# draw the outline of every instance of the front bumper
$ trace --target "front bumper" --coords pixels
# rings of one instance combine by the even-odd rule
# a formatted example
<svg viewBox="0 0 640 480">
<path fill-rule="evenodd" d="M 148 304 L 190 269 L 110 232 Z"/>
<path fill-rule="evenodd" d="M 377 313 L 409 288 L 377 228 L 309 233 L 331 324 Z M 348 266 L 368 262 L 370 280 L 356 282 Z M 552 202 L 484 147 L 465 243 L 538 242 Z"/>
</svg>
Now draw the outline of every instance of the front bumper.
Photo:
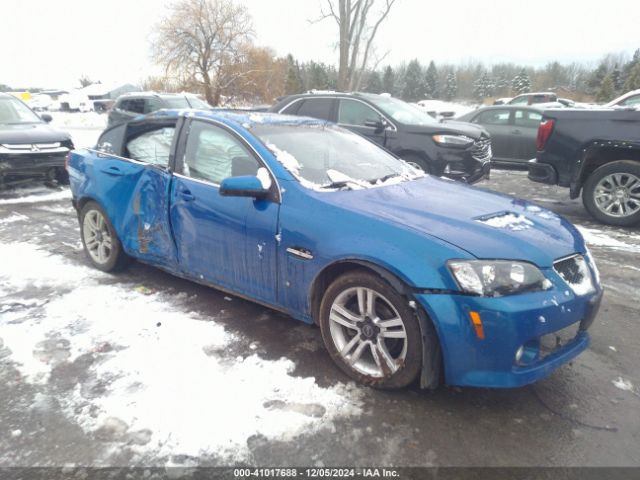
<svg viewBox="0 0 640 480">
<path fill-rule="evenodd" d="M 553 288 L 546 291 L 491 298 L 450 294 L 419 294 L 415 296 L 433 321 L 440 341 L 446 383 L 452 385 L 499 388 L 516 387 L 532 383 L 548 375 L 560 366 L 569 362 L 588 347 L 590 340 L 587 330 L 596 316 L 603 295 L 600 287 L 592 294 L 577 297 L 556 274 Z M 577 334 L 568 342 L 559 346 L 550 353 L 540 349 L 540 339 L 579 322 Z M 482 321 L 485 339 L 478 338 L 469 316 L 470 311 L 478 312 Z M 521 346 L 525 346 L 525 353 L 520 362 L 516 361 L 516 354 Z"/>
<path fill-rule="evenodd" d="M 66 155 L 69 150 L 65 149 L 65 152 L 53 153 L 43 153 L 7 155 L 0 155 L 0 184 L 9 184 L 27 179 L 31 179 L 44 178 L 51 174 L 55 169 L 64 169 Z"/>
</svg>

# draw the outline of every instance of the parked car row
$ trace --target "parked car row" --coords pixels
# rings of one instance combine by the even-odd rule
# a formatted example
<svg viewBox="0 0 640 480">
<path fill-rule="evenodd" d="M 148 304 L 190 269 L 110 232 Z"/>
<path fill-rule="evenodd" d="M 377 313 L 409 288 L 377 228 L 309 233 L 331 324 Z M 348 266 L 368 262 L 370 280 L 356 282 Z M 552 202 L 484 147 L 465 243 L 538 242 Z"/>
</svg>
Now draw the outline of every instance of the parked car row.
<svg viewBox="0 0 640 480">
<path fill-rule="evenodd" d="M 363 136 L 426 172 L 470 183 L 474 183 L 489 175 L 491 155 L 491 142 L 488 132 L 481 126 L 460 122 L 440 123 L 424 112 L 400 100 L 384 95 L 357 93 L 353 94 L 335 93 L 313 93 L 286 97 L 271 108 L 270 112 L 316 118 L 334 123 Z"/>
</svg>

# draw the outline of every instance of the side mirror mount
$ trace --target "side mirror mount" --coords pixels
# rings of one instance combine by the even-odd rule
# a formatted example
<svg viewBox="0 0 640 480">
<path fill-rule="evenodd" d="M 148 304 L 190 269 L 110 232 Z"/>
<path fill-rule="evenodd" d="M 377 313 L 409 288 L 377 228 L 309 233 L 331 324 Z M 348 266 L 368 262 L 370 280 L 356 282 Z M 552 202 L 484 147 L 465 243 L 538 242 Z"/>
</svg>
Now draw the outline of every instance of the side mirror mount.
<svg viewBox="0 0 640 480">
<path fill-rule="evenodd" d="M 52 117 L 50 114 L 44 113 L 40 115 L 40 117 L 44 122 L 49 123 L 52 121 Z"/>
<path fill-rule="evenodd" d="M 366 120 L 364 124 L 365 126 L 370 127 L 375 129 L 375 133 L 378 133 L 384 130 L 388 125 L 388 123 L 383 119 L 380 119 L 376 120 Z"/>
<path fill-rule="evenodd" d="M 255 176 L 238 176 L 234 177 L 229 177 L 221 181 L 219 193 L 223 196 L 248 197 L 259 199 L 263 199 L 268 197 L 270 193 L 269 188 L 265 188 L 261 180 Z"/>
</svg>

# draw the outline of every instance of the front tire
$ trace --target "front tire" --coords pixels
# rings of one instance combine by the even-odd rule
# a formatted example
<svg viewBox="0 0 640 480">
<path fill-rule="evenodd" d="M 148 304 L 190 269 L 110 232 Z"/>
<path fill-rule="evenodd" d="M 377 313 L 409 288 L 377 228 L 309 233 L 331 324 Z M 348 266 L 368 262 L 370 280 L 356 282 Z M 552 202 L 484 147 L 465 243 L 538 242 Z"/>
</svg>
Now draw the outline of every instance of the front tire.
<svg viewBox="0 0 640 480">
<path fill-rule="evenodd" d="M 632 226 L 640 223 L 640 163 L 635 161 L 623 160 L 609 163 L 598 168 L 590 175 L 584 185 L 582 197 L 584 206 L 591 215 L 601 222 L 618 226 Z"/>
<path fill-rule="evenodd" d="M 343 274 L 329 286 L 322 300 L 320 308 L 320 326 L 325 345 L 330 355 L 339 368 L 353 379 L 363 384 L 386 389 L 396 389 L 405 387 L 413 382 L 420 373 L 423 347 L 418 319 L 406 299 L 381 278 L 366 271 L 358 270 Z"/>
<path fill-rule="evenodd" d="M 126 255 L 112 225 L 103 209 L 96 202 L 90 201 L 82 209 L 79 216 L 80 224 L 81 237 L 85 252 L 88 258 L 94 267 L 105 272 L 110 272 L 119 270 L 125 267 L 130 262 L 130 258 Z"/>
<path fill-rule="evenodd" d="M 426 173 L 430 173 L 430 168 L 428 163 L 426 159 L 416 154 L 409 153 L 401 155 L 402 159 L 416 168 L 420 169 Z"/>
</svg>

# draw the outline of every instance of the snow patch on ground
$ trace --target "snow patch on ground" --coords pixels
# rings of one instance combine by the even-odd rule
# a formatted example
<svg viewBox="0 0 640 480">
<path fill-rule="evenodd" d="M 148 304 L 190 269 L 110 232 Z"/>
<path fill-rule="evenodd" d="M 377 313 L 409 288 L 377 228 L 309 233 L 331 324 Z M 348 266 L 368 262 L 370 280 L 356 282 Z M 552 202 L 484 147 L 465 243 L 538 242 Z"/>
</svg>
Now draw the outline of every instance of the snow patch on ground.
<svg viewBox="0 0 640 480">
<path fill-rule="evenodd" d="M 67 188 L 62 190 L 53 192 L 44 190 L 42 194 L 36 194 L 11 198 L 0 198 L 0 205 L 21 204 L 31 203 L 50 202 L 71 199 L 71 191 Z"/>
<path fill-rule="evenodd" d="M 608 232 L 576 225 L 576 226 L 584 238 L 586 243 L 590 246 L 609 248 L 617 250 L 633 252 L 640 252 L 640 235 L 628 234 L 617 234 L 615 239 L 612 232 Z M 639 243 L 630 243 L 624 240 L 631 240 Z"/>
<path fill-rule="evenodd" d="M 85 128 L 106 129 L 108 119 L 107 114 L 101 114 L 94 112 L 51 112 L 52 120 L 51 125 L 62 130 L 67 130 L 73 128 Z"/>
<path fill-rule="evenodd" d="M 14 213 L 10 216 L 2 219 L 0 219 L 0 226 L 5 225 L 7 225 L 13 223 L 25 221 L 29 219 L 30 218 L 26 216 L 16 212 L 12 212 Z"/>
<path fill-rule="evenodd" d="M 514 231 L 524 230 L 529 228 L 535 224 L 523 215 L 518 215 L 511 213 L 506 213 L 504 214 L 495 216 L 488 218 L 476 220 L 479 222 L 495 228 L 506 229 Z"/>
<path fill-rule="evenodd" d="M 615 387 L 625 391 L 629 391 L 633 392 L 634 388 L 633 384 L 629 381 L 622 378 L 623 377 L 618 377 L 618 378 L 612 381 L 612 382 Z"/>
<path fill-rule="evenodd" d="M 73 389 L 57 398 L 68 417 L 87 431 L 127 446 L 142 455 L 161 457 L 172 455 L 217 455 L 231 462 L 247 461 L 250 455 L 247 439 L 258 434 L 270 440 L 288 440 L 331 426 L 336 419 L 362 414 L 361 390 L 352 385 L 339 384 L 328 388 L 319 387 L 314 379 L 291 376 L 296 364 L 289 359 L 265 360 L 248 349 L 244 356 L 229 353 L 242 339 L 226 331 L 215 319 L 190 311 L 184 296 L 159 293 L 143 294 L 130 285 L 104 285 L 99 281 L 110 277 L 87 267 L 70 264 L 61 257 L 47 253 L 30 244 L 0 244 L 0 258 L 10 260 L 0 274 L 0 337 L 25 378 L 35 384 L 51 381 L 57 374 L 54 367 L 73 363 L 86 369 Z M 45 287 L 66 284 L 75 288 L 67 293 L 58 292 L 42 301 L 24 298 L 25 286 L 35 284 Z"/>
</svg>

